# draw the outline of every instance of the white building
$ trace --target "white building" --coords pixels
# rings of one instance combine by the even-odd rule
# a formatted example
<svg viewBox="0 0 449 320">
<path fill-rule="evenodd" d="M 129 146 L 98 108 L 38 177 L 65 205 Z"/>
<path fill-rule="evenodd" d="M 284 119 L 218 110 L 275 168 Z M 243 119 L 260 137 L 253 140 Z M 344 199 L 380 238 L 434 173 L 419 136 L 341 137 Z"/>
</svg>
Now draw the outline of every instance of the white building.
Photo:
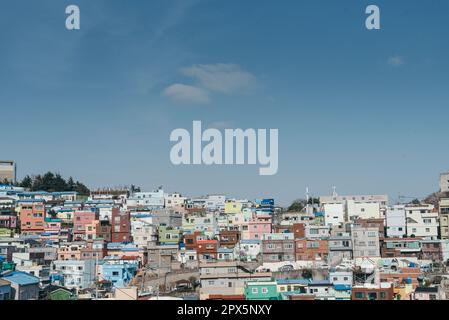
<svg viewBox="0 0 449 320">
<path fill-rule="evenodd" d="M 353 221 L 359 219 L 376 219 L 381 218 L 380 202 L 368 202 L 362 201 L 346 200 L 346 210 L 349 221 Z"/>
<path fill-rule="evenodd" d="M 16 165 L 14 161 L 6 161 L 0 160 L 0 184 L 1 184 L 5 181 L 16 183 Z"/>
<path fill-rule="evenodd" d="M 329 281 L 334 285 L 347 285 L 352 286 L 353 282 L 353 273 L 351 270 L 345 271 L 341 270 L 343 271 L 330 271 L 329 274 Z"/>
<path fill-rule="evenodd" d="M 375 227 L 373 228 L 367 228 L 360 226 L 356 225 L 352 227 L 352 233 L 353 255 L 354 259 L 356 258 L 371 257 L 380 257 L 379 231 L 379 229 Z"/>
<path fill-rule="evenodd" d="M 326 203 L 322 205 L 324 210 L 325 215 L 325 219 L 324 220 L 326 225 L 335 226 L 343 224 L 345 221 L 345 207 L 344 203 Z"/>
<path fill-rule="evenodd" d="M 440 176 L 440 192 L 449 192 L 449 172 L 445 173 L 442 173 Z"/>
<path fill-rule="evenodd" d="M 349 221 L 353 221 L 359 218 L 363 219 L 378 218 L 383 218 L 383 212 L 388 203 L 388 196 L 384 195 L 363 195 L 355 196 L 357 195 L 343 196 L 334 195 L 332 196 L 321 196 L 319 199 L 325 213 L 325 224 L 335 226 Z"/>
<path fill-rule="evenodd" d="M 405 206 L 406 215 L 407 235 L 409 237 L 413 236 L 417 237 L 421 237 L 427 240 L 433 240 L 437 239 L 438 235 L 438 230 L 439 226 L 438 219 L 438 212 L 433 205 L 428 204 L 414 205 L 409 204 Z"/>
<path fill-rule="evenodd" d="M 164 192 L 161 188 L 156 191 L 152 192 L 137 192 L 132 195 L 127 201 L 127 207 L 133 207 L 156 208 L 164 208 L 165 202 Z"/>
<path fill-rule="evenodd" d="M 134 244 L 135 244 L 140 248 L 146 248 L 157 242 L 158 238 L 158 233 L 157 226 L 142 220 L 132 220 L 131 223 L 131 235 L 133 239 Z"/>
<path fill-rule="evenodd" d="M 259 257 L 261 253 L 261 241 L 259 240 L 245 240 L 241 239 L 237 247 L 239 251 L 239 256 L 241 260 L 248 261 L 256 261 Z"/>
<path fill-rule="evenodd" d="M 305 226 L 305 237 L 308 239 L 317 239 L 328 238 L 330 235 L 330 228 L 328 225 L 324 226 L 320 225 L 315 225 L 309 224 Z"/>
<path fill-rule="evenodd" d="M 351 200 L 357 203 L 379 203 L 380 207 L 381 208 L 385 208 L 388 204 L 388 196 L 386 195 L 347 195 L 341 196 L 334 194 L 336 195 L 326 196 L 321 196 L 320 198 L 320 202 L 321 204 L 332 203 L 344 203 L 348 200 Z"/>
<path fill-rule="evenodd" d="M 405 205 L 395 205 L 386 209 L 386 236 L 391 238 L 392 237 L 398 237 L 402 238 L 406 233 L 406 218 Z"/>
<path fill-rule="evenodd" d="M 64 281 L 64 286 L 70 289 L 74 288 L 79 289 L 89 288 L 96 276 L 96 272 L 95 268 L 96 260 L 56 260 L 52 262 L 52 272 L 63 275 Z"/>
<path fill-rule="evenodd" d="M 187 199 L 188 198 L 184 197 L 179 193 L 174 193 L 170 194 L 166 194 L 164 195 L 165 207 L 168 208 L 174 208 L 185 207 L 185 203 Z"/>
</svg>

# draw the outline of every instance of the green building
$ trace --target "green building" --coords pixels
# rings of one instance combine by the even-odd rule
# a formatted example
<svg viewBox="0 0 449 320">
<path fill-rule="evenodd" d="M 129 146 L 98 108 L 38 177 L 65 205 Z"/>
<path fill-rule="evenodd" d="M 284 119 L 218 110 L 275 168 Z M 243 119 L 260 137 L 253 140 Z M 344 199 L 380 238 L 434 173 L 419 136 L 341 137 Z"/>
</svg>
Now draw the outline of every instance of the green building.
<svg viewBox="0 0 449 320">
<path fill-rule="evenodd" d="M 0 238 L 3 237 L 10 237 L 12 236 L 12 232 L 11 230 L 6 228 L 1 228 L 0 226 Z"/>
<path fill-rule="evenodd" d="M 245 286 L 245 294 L 246 300 L 279 300 L 279 295 L 277 291 L 277 281 L 255 281 L 253 282 L 247 282 Z"/>
<path fill-rule="evenodd" d="M 162 245 L 178 245 L 180 240 L 180 230 L 172 227 L 169 227 L 165 225 L 160 225 L 159 228 L 158 237 L 159 235 L 159 243 Z"/>
</svg>

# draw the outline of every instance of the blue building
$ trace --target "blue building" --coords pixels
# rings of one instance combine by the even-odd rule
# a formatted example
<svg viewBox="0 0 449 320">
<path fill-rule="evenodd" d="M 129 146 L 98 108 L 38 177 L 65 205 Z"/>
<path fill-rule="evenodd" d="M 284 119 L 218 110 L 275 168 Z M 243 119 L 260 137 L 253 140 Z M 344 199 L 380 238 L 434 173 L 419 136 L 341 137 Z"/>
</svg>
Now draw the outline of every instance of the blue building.
<svg viewBox="0 0 449 320">
<path fill-rule="evenodd" d="M 135 275 L 138 269 L 139 262 L 136 260 L 124 260 L 112 258 L 106 258 L 101 265 L 101 277 L 103 280 L 110 281 L 114 287 L 126 287 Z"/>
<path fill-rule="evenodd" d="M 39 297 L 39 287 L 40 279 L 27 273 L 18 271 L 14 271 L 3 275 L 2 279 L 10 283 L 11 289 L 11 299 L 18 300 L 37 300 Z"/>
<path fill-rule="evenodd" d="M 261 211 L 270 215 L 274 214 L 274 199 L 256 199 L 255 201 L 256 205 L 256 209 L 259 211 Z"/>
<path fill-rule="evenodd" d="M 0 301 L 5 300 L 10 300 L 11 298 L 11 287 L 10 282 L 3 280 L 0 277 Z"/>
</svg>

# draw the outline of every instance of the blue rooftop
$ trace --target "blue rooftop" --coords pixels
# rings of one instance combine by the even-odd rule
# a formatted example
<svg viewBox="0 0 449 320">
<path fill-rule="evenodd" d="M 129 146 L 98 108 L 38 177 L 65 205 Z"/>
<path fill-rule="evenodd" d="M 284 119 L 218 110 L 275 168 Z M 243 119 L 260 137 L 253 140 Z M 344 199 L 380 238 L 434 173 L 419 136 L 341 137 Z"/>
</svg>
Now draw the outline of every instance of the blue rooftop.
<svg viewBox="0 0 449 320">
<path fill-rule="evenodd" d="M 307 285 L 311 282 L 310 281 L 309 279 L 278 279 L 276 280 L 278 284 L 300 284 Z"/>
<path fill-rule="evenodd" d="M 3 276 L 3 279 L 24 286 L 24 285 L 39 284 L 40 280 L 36 277 L 24 272 L 15 271 L 10 273 Z"/>
<path fill-rule="evenodd" d="M 344 291 L 351 290 L 351 286 L 350 285 L 336 284 L 338 285 L 334 285 L 334 289 L 338 291 Z"/>
<path fill-rule="evenodd" d="M 243 239 L 245 240 L 240 240 L 240 243 L 243 244 L 260 244 L 261 241 L 260 240 L 248 239 Z"/>
</svg>

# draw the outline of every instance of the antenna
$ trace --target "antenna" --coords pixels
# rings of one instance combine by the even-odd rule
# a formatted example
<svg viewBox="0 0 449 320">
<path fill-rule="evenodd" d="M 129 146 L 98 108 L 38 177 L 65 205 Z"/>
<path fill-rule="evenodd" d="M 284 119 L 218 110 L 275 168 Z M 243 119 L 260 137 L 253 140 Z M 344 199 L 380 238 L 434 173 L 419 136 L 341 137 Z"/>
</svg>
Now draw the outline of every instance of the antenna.
<svg viewBox="0 0 449 320">
<path fill-rule="evenodd" d="M 336 187 L 337 186 L 334 186 L 332 187 L 333 191 L 332 196 L 335 197 L 337 196 Z"/>
<path fill-rule="evenodd" d="M 306 187 L 306 213 L 310 212 L 309 211 L 309 189 L 310 188 Z"/>
</svg>

